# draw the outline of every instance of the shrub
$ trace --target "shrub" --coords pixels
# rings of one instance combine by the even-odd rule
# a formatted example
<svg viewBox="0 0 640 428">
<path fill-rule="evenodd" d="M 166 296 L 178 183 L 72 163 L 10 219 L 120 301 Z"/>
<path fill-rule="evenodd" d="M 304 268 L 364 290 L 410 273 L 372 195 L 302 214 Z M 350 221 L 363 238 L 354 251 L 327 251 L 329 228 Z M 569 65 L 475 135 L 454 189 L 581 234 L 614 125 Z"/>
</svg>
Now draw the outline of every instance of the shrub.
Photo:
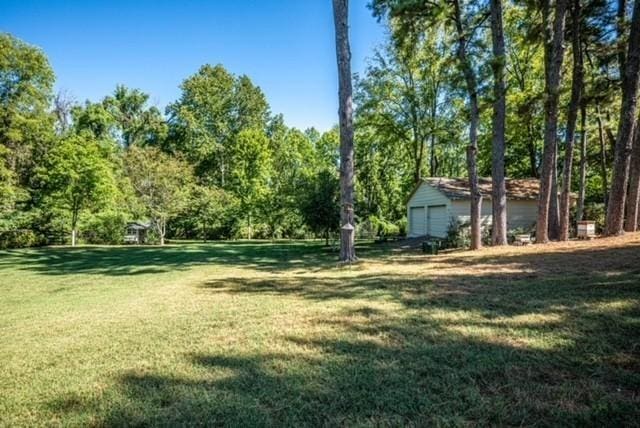
<svg viewBox="0 0 640 428">
<path fill-rule="evenodd" d="M 44 245 L 45 241 L 43 237 L 38 235 L 34 231 L 27 229 L 19 229 L 21 230 L 0 231 L 0 249 L 19 248 L 24 248 Z"/>
<path fill-rule="evenodd" d="M 356 235 L 356 239 L 372 239 L 376 236 L 375 229 L 371 221 L 371 216 L 363 221 L 356 221 L 356 229 L 355 233 Z M 339 233 L 336 234 L 339 236 Z"/>
<path fill-rule="evenodd" d="M 407 236 L 408 226 L 408 221 L 406 217 L 401 218 L 397 223 L 398 229 L 398 234 L 401 236 L 405 237 Z"/>
<path fill-rule="evenodd" d="M 376 216 L 372 215 L 361 222 L 356 221 L 356 239 L 367 239 L 378 238 L 383 240 L 394 237 L 406 235 L 406 219 L 401 220 L 397 224 Z"/>
<path fill-rule="evenodd" d="M 395 236 L 399 235 L 400 230 L 397 225 L 382 218 L 379 218 L 375 216 L 370 216 L 369 219 L 373 230 L 376 236 L 383 238 Z"/>
<path fill-rule="evenodd" d="M 113 212 L 106 212 L 93 216 L 87 223 L 82 226 L 81 238 L 86 242 L 90 244 L 122 244 L 124 233 L 126 226 L 126 219 L 125 214 Z"/>
<path fill-rule="evenodd" d="M 452 218 L 447 230 L 447 235 L 443 243 L 443 248 L 469 248 L 471 244 L 470 233 L 470 222 L 462 222 L 456 219 Z"/>
</svg>

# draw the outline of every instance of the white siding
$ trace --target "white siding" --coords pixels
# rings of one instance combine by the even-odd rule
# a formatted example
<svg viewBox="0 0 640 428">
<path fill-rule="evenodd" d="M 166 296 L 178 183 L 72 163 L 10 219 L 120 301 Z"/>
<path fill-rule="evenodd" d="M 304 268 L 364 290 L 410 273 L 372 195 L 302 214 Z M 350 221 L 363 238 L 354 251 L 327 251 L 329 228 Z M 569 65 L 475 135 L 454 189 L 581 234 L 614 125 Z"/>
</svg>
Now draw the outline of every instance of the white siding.
<svg viewBox="0 0 640 428">
<path fill-rule="evenodd" d="M 438 190 L 424 182 L 410 199 L 407 204 L 407 213 L 409 237 L 419 237 L 427 234 L 436 237 L 446 237 L 446 233 L 453 218 L 464 224 L 470 221 L 470 204 L 468 200 L 451 200 Z M 509 230 L 517 228 L 529 228 L 535 224 L 537 215 L 537 201 L 507 200 L 507 226 Z M 489 226 L 492 221 L 492 208 L 490 199 L 484 198 L 482 203 L 481 220 L 483 227 Z"/>
<path fill-rule="evenodd" d="M 507 227 L 509 230 L 517 228 L 529 228 L 536 222 L 537 212 L 537 201 L 533 200 L 529 201 L 513 200 L 507 200 Z M 451 202 L 451 209 L 454 216 L 464 223 L 470 221 L 470 204 L 468 200 L 456 200 Z M 491 200 L 484 198 L 482 203 L 481 220 L 483 226 L 487 226 L 491 224 L 492 220 L 492 211 Z"/>
<path fill-rule="evenodd" d="M 451 218 L 446 205 L 439 205 L 437 206 L 433 205 L 427 207 L 427 234 L 430 236 L 442 238 L 446 237 Z"/>
<path fill-rule="evenodd" d="M 523 228 L 531 228 L 536 223 L 537 217 L 537 200 L 526 201 L 508 201 L 507 206 L 507 217 L 508 229 Z"/>
<path fill-rule="evenodd" d="M 453 200 L 451 204 L 452 215 L 459 220 L 458 221 L 462 223 L 466 223 L 470 222 L 470 200 Z M 486 226 L 491 224 L 492 220 L 492 212 L 491 201 L 483 197 L 481 209 L 481 222 L 482 226 Z"/>
<path fill-rule="evenodd" d="M 429 228 L 428 224 L 425 229 L 420 229 L 415 224 L 412 227 L 411 208 L 423 207 L 425 219 L 423 219 L 425 226 L 427 221 L 426 217 L 430 206 L 444 206 L 445 210 L 438 210 L 438 216 L 432 220 L 436 225 L 437 229 L 441 224 L 445 224 L 444 233 L 440 237 L 444 237 L 449 224 L 451 216 L 450 205 L 450 200 L 441 192 L 425 183 L 423 183 L 410 199 L 407 204 L 407 218 L 409 222 L 409 237 L 414 237 L 423 236 Z M 425 230 L 423 234 L 418 234 L 417 230 Z"/>
<path fill-rule="evenodd" d="M 425 208 L 421 206 L 417 207 L 409 207 L 409 236 L 424 236 L 426 233 L 426 219 Z"/>
</svg>

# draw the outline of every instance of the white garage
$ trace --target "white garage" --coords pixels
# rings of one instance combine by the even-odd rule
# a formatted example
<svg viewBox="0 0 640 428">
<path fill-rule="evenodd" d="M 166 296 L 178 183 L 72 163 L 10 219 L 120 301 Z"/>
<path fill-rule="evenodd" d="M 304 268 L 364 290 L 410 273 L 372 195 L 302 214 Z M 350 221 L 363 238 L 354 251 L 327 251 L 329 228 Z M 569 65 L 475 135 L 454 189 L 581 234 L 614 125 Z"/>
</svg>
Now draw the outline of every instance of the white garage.
<svg viewBox="0 0 640 428">
<path fill-rule="evenodd" d="M 449 226 L 455 221 L 462 223 L 468 222 L 470 218 L 470 193 L 467 179 L 447 178 L 425 178 L 411 193 L 407 203 L 408 237 L 428 236 L 442 238 L 446 237 Z M 535 223 L 537 215 L 537 202 L 539 183 L 538 179 L 507 179 L 506 183 L 507 191 L 507 227 L 511 229 L 532 227 Z M 481 221 L 484 226 L 490 225 L 492 220 L 491 193 L 491 179 L 482 178 L 479 183 L 483 200 L 481 216 Z"/>
</svg>

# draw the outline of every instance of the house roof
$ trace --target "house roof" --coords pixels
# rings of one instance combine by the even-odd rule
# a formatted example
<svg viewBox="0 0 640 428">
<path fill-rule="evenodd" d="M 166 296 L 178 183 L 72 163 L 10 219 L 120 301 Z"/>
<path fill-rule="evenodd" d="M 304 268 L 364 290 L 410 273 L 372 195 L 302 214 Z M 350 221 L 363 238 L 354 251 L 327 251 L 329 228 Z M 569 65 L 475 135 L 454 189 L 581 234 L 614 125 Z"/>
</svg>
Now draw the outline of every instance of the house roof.
<svg viewBox="0 0 640 428">
<path fill-rule="evenodd" d="M 134 221 L 132 222 L 128 222 L 127 225 L 128 228 L 132 228 L 131 227 L 139 229 L 148 229 L 151 227 L 151 223 L 150 222 L 138 221 Z"/>
<path fill-rule="evenodd" d="M 414 193 L 419 189 L 422 184 L 427 184 L 437 189 L 447 197 L 453 200 L 470 199 L 469 180 L 465 178 L 432 177 L 423 179 L 421 183 L 414 189 L 407 200 L 410 200 Z M 537 200 L 539 191 L 539 180 L 534 178 L 526 179 L 506 179 L 506 183 L 507 199 L 514 200 Z M 483 198 L 491 199 L 492 182 L 490 178 L 480 178 L 479 181 L 480 192 Z"/>
</svg>

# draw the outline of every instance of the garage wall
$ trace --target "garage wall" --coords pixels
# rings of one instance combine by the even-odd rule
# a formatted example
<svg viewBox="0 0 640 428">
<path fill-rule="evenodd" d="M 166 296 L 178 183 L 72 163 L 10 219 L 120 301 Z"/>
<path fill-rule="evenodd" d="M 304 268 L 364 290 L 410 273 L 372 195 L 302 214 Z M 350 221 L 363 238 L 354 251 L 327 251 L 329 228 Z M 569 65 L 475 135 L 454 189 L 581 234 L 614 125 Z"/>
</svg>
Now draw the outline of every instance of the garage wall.
<svg viewBox="0 0 640 428">
<path fill-rule="evenodd" d="M 451 222 L 451 218 L 448 207 L 445 205 L 431 205 L 427 207 L 427 235 L 434 237 L 446 238 L 448 229 Z"/>
<path fill-rule="evenodd" d="M 407 218 L 410 224 L 408 226 L 408 237 L 415 237 L 422 236 L 425 234 L 420 234 L 412 233 L 412 229 L 415 230 L 419 228 L 415 227 L 411 228 L 411 207 L 424 207 L 424 214 L 425 218 L 423 220 L 426 227 L 427 224 L 428 206 L 445 206 L 446 217 L 445 221 L 448 226 L 451 215 L 450 206 L 450 201 L 446 196 L 436 189 L 428 185 L 423 183 L 417 191 L 413 195 L 407 204 Z M 426 229 L 422 229 L 425 231 L 426 234 Z"/>
<path fill-rule="evenodd" d="M 528 228 L 535 224 L 537 217 L 537 201 L 533 200 L 529 201 L 516 201 L 512 200 L 507 202 L 507 227 L 509 230 L 517 228 Z M 470 221 L 470 206 L 468 200 L 456 200 L 451 203 L 451 213 L 462 222 L 466 222 Z M 491 224 L 492 220 L 492 208 L 490 199 L 483 198 L 481 216 L 481 222 L 483 226 L 487 226 Z"/>
<path fill-rule="evenodd" d="M 470 222 L 470 200 L 454 200 L 451 204 L 452 215 L 458 219 L 462 223 L 466 223 Z M 483 197 L 481 211 L 481 224 L 484 226 L 490 225 L 492 221 L 492 212 L 491 201 Z"/>
<path fill-rule="evenodd" d="M 418 207 L 409 207 L 408 225 L 409 229 L 408 232 L 409 236 L 414 237 L 427 235 L 426 234 L 427 227 L 426 222 L 426 218 L 425 207 L 420 206 Z"/>
<path fill-rule="evenodd" d="M 509 201 L 507 207 L 507 217 L 508 229 L 523 228 L 531 228 L 537 221 L 537 200 L 532 200 L 530 201 Z"/>
</svg>

